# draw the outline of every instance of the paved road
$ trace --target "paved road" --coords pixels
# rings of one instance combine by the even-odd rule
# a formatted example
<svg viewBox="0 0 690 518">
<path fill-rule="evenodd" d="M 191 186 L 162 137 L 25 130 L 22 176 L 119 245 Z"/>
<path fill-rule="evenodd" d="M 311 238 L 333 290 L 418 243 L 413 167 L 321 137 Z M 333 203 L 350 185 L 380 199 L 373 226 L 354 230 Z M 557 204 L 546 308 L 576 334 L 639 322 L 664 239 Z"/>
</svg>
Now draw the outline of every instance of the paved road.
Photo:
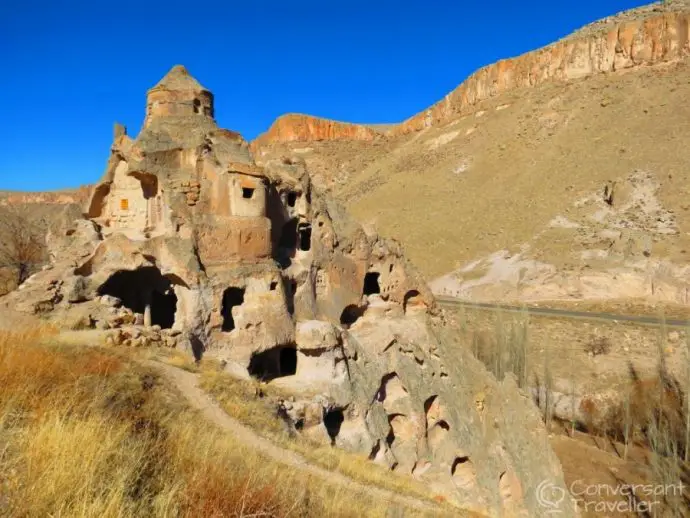
<svg viewBox="0 0 690 518">
<path fill-rule="evenodd" d="M 649 316 L 623 315 L 603 312 L 595 312 L 575 311 L 541 307 L 529 306 L 525 308 L 530 314 L 535 315 L 585 320 L 615 322 L 629 322 L 643 325 L 658 326 L 662 323 L 660 318 Z M 460 299 L 444 296 L 437 296 L 436 298 L 439 303 L 446 306 L 460 306 L 477 309 L 496 310 L 501 310 L 507 312 L 520 312 L 525 309 L 517 306 L 464 301 Z M 665 323 L 667 327 L 686 327 L 690 326 L 690 320 L 666 319 Z"/>
</svg>

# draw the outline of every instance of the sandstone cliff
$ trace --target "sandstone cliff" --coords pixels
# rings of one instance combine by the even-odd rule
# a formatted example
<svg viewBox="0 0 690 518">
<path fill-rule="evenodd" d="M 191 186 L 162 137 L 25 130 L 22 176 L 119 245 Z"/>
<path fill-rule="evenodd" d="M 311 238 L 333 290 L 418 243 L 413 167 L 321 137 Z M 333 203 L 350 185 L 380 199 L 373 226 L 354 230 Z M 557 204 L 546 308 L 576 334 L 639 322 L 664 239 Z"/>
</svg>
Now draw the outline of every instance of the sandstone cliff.
<svg viewBox="0 0 690 518">
<path fill-rule="evenodd" d="M 466 111 L 479 102 L 508 91 L 523 87 L 533 87 L 550 81 L 561 82 L 579 79 L 599 73 L 612 72 L 678 60 L 689 54 L 690 12 L 674 12 L 655 13 L 643 19 L 632 20 L 597 31 L 581 31 L 562 41 L 512 59 L 502 60 L 477 71 L 441 101 L 397 126 L 391 132 L 394 136 L 419 130 L 449 119 L 455 115 Z"/>
<path fill-rule="evenodd" d="M 59 191 L 45 192 L 8 192 L 0 193 L 0 205 L 46 204 L 66 205 L 67 204 L 83 204 L 88 198 L 90 190 L 90 186 L 82 186 L 78 188 Z"/>
<path fill-rule="evenodd" d="M 266 133 L 259 136 L 252 144 L 253 149 L 269 143 L 276 142 L 311 141 L 332 140 L 352 140 L 371 141 L 377 138 L 380 134 L 373 129 L 363 125 L 341 122 L 300 114 L 286 114 L 276 120 Z"/>
</svg>

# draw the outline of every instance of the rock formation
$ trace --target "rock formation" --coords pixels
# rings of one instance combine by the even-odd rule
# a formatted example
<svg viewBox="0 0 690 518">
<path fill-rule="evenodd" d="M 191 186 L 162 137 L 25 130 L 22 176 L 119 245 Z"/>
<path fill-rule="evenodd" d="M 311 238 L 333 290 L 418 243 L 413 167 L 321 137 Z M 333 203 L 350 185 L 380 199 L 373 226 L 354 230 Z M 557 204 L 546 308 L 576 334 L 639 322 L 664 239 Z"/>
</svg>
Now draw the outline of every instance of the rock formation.
<svg viewBox="0 0 690 518">
<path fill-rule="evenodd" d="M 541 507 L 536 490 L 543 481 L 564 492 L 561 468 L 550 447 L 536 408 L 510 377 L 499 384 L 457 339 L 424 283 L 405 260 L 398 244 L 365 233 L 340 207 L 313 187 L 303 162 L 287 158 L 256 164 L 242 136 L 215 126 L 212 94 L 195 81 L 182 66 L 176 66 L 149 92 L 144 127 L 135 139 L 117 130 L 103 179 L 93 188 L 81 218 L 48 236 L 51 263 L 2 300 L 8 307 L 43 317 L 64 328 L 99 328 L 112 345 L 186 347 L 198 357 L 205 354 L 222 359 L 228 371 L 240 377 L 254 377 L 277 383 L 295 395 L 286 411 L 306 436 L 368 455 L 371 460 L 422 480 L 456 503 L 495 515 L 544 516 L 551 508 Z M 566 517 L 573 512 L 568 502 L 553 501 Z"/>
<path fill-rule="evenodd" d="M 673 11 L 665 13 L 653 11 L 651 16 L 624 22 L 593 33 L 578 34 L 537 51 L 530 52 L 515 58 L 503 60 L 478 70 L 441 101 L 392 129 L 392 134 L 403 134 L 422 129 L 449 119 L 454 115 L 468 111 L 476 103 L 505 92 L 523 87 L 533 87 L 546 82 L 556 81 L 561 82 L 580 79 L 594 74 L 617 71 L 667 62 L 682 58 L 690 53 L 690 13 Z"/>
<path fill-rule="evenodd" d="M 522 88 L 531 88 L 549 82 L 567 82 L 602 73 L 616 72 L 675 61 L 690 54 L 690 6 L 686 0 L 674 0 L 633 9 L 594 23 L 558 42 L 514 58 L 504 59 L 480 69 L 472 74 L 455 89 L 434 105 L 399 124 L 390 126 L 380 134 L 399 136 L 448 121 L 457 116 L 472 111 L 476 104 L 504 93 Z M 343 140 L 373 140 L 378 132 L 366 126 L 332 121 L 308 115 L 289 114 L 278 118 L 269 130 L 252 143 L 256 149 L 271 143 L 298 141 Z"/>
<path fill-rule="evenodd" d="M 275 142 L 313 141 L 328 140 L 350 140 L 371 141 L 381 136 L 381 133 L 369 127 L 357 124 L 341 122 L 300 114 L 287 114 L 276 119 L 268 131 L 258 137 L 252 144 L 253 148 L 257 148 L 266 143 Z"/>
</svg>

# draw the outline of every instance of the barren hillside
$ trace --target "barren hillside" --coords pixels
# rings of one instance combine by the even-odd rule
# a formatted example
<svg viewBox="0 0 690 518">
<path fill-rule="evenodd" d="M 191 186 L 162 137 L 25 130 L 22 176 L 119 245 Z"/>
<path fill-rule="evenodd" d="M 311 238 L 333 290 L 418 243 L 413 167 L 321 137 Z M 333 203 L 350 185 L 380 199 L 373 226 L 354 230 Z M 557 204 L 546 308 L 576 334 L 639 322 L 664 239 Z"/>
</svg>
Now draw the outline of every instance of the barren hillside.
<svg viewBox="0 0 690 518">
<path fill-rule="evenodd" d="M 587 299 L 641 297 L 689 303 L 687 260 L 690 249 L 690 146 L 686 145 L 690 136 L 690 71 L 688 59 L 689 2 L 668 2 L 623 13 L 593 24 L 549 47 L 481 69 L 435 106 L 371 140 L 327 137 L 291 141 L 263 139 L 259 147 L 264 159 L 280 154 L 296 154 L 304 158 L 322 184 L 327 185 L 362 223 L 374 224 L 381 233 L 400 240 L 415 263 L 424 271 L 436 291 L 480 299 Z"/>
</svg>

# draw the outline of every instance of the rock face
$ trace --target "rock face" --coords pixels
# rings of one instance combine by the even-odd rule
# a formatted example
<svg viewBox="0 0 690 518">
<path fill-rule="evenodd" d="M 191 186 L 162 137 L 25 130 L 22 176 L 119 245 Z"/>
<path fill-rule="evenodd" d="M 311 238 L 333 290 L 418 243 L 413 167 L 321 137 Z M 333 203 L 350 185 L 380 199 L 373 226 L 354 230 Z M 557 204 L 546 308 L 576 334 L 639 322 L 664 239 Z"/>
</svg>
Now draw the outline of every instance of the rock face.
<svg viewBox="0 0 690 518">
<path fill-rule="evenodd" d="M 550 447 L 536 408 L 510 378 L 499 384 L 462 344 L 456 343 L 457 331 L 449 326 L 423 281 L 408 265 L 398 244 L 365 233 L 340 207 L 313 187 L 303 162 L 288 158 L 256 164 L 245 141 L 237 134 L 217 127 L 213 118 L 213 95 L 177 66 L 149 93 L 145 126 L 135 139 L 117 130 L 105 174 L 92 191 L 81 218 L 48 234 L 51 264 L 2 300 L 7 307 L 41 316 L 66 329 L 101 329 L 110 345 L 186 347 L 198 357 L 207 353 L 222 360 L 229 372 L 244 378 L 251 376 L 278 384 L 295 394 L 286 411 L 312 439 L 367 454 L 372 461 L 421 480 L 456 503 L 496 516 L 516 515 L 541 516 L 553 509 L 541 507 L 535 491 L 544 481 L 565 492 L 561 468 Z M 554 502 L 566 517 L 574 512 L 567 501 Z"/>
<path fill-rule="evenodd" d="M 90 186 L 84 186 L 79 188 L 62 191 L 46 192 L 15 192 L 0 194 L 0 205 L 44 204 L 55 205 L 83 204 L 89 195 Z"/>
<path fill-rule="evenodd" d="M 631 10 L 595 23 L 559 42 L 514 58 L 502 60 L 476 71 L 454 90 L 433 106 L 399 124 L 386 127 L 387 131 L 379 133 L 366 126 L 332 121 L 307 115 L 288 114 L 277 119 L 268 131 L 251 143 L 254 150 L 272 143 L 299 141 L 346 140 L 372 140 L 379 135 L 397 136 L 417 131 L 449 120 L 458 115 L 471 111 L 473 106 L 482 101 L 519 88 L 532 87 L 548 82 L 564 82 L 579 79 L 599 73 L 618 72 L 640 67 L 675 61 L 690 54 L 690 4 L 685 0 L 675 0 Z"/>
<path fill-rule="evenodd" d="M 662 13 L 653 10 L 650 15 L 641 19 L 628 21 L 591 34 L 576 34 L 569 38 L 539 50 L 527 53 L 516 58 L 503 60 L 483 68 L 473 74 L 457 88 L 436 104 L 392 129 L 393 136 L 420 130 L 447 120 L 453 116 L 469 110 L 477 103 L 505 92 L 524 87 L 532 87 L 547 82 L 562 82 L 580 79 L 594 74 L 612 72 L 678 60 L 690 54 L 690 14 L 687 10 Z"/>
<path fill-rule="evenodd" d="M 302 114 L 286 114 L 276 120 L 266 133 L 259 136 L 252 144 L 252 148 L 257 148 L 264 144 L 274 142 L 314 141 L 327 140 L 349 140 L 372 141 L 381 135 L 372 128 L 361 125 L 334 121 Z"/>
</svg>

